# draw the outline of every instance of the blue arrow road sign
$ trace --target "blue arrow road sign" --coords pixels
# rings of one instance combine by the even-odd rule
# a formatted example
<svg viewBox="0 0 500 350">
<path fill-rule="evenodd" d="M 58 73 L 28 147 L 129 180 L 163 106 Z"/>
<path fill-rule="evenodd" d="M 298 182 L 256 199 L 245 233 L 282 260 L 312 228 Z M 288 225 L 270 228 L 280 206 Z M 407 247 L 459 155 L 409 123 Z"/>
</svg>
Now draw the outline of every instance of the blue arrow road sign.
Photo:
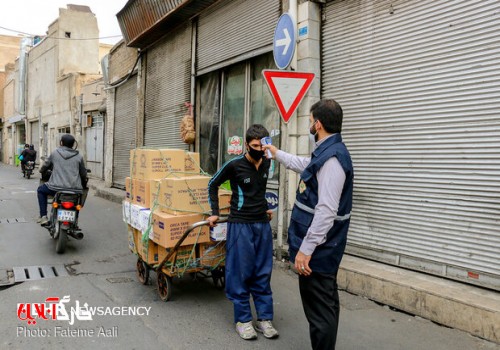
<svg viewBox="0 0 500 350">
<path fill-rule="evenodd" d="M 293 57 L 296 45 L 296 35 L 295 24 L 293 18 L 287 13 L 283 13 L 279 19 L 275 30 L 273 44 L 273 52 L 274 58 L 276 65 L 279 69 L 286 69 L 289 65 Z"/>
</svg>

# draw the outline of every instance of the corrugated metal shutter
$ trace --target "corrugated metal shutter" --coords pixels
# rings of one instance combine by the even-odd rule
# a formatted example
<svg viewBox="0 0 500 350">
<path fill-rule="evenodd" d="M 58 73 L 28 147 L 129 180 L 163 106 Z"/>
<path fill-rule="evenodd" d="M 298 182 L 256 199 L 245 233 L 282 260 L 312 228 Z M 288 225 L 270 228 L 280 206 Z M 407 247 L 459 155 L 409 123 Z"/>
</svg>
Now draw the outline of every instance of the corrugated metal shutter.
<svg viewBox="0 0 500 350">
<path fill-rule="evenodd" d="M 135 75 L 122 85 L 116 88 L 114 126 L 114 139 L 113 162 L 113 186 L 117 187 L 124 188 L 125 184 L 125 179 L 130 173 L 130 168 L 129 161 L 131 149 L 135 148 L 136 123 L 137 113 L 137 76 Z"/>
<path fill-rule="evenodd" d="M 145 111 L 145 136 L 144 140 L 145 146 L 184 149 L 188 149 L 188 145 L 182 142 L 180 135 L 180 121 L 187 112 L 185 103 L 190 101 L 191 55 L 191 24 L 189 23 L 169 35 L 160 43 L 147 52 Z"/>
<path fill-rule="evenodd" d="M 255 0 L 251 1 L 245 0 L 225 0 L 210 8 L 199 16 L 197 34 L 197 71 L 215 64 L 272 44 L 276 24 L 281 12 L 280 0 Z"/>
<path fill-rule="evenodd" d="M 352 154 L 355 167 L 355 193 L 348 251 L 375 259 L 449 277 L 500 290 L 500 120 L 499 116 L 500 106 L 500 2 L 496 0 L 472 1 L 366 1 L 346 1 L 329 2 L 324 9 L 322 48 L 322 96 L 335 98 L 344 108 L 343 136 Z"/>
<path fill-rule="evenodd" d="M 35 122 L 31 122 L 31 142 L 34 146 L 34 148 L 37 152 L 37 158 L 36 163 L 39 163 L 40 151 L 40 145 L 39 147 L 40 139 L 39 135 L 40 133 L 39 126 L 39 122 L 37 121 Z"/>
</svg>

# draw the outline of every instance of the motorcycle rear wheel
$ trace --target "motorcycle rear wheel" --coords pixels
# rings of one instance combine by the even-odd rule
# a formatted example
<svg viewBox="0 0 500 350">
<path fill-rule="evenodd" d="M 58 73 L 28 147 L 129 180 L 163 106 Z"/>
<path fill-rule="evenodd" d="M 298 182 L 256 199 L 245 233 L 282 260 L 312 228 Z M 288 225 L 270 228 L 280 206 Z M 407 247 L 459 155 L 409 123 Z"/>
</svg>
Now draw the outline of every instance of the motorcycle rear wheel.
<svg viewBox="0 0 500 350">
<path fill-rule="evenodd" d="M 59 231 L 56 243 L 56 252 L 59 254 L 63 254 L 65 251 L 68 238 L 67 237 L 67 230 L 62 228 L 59 225 Z"/>
</svg>

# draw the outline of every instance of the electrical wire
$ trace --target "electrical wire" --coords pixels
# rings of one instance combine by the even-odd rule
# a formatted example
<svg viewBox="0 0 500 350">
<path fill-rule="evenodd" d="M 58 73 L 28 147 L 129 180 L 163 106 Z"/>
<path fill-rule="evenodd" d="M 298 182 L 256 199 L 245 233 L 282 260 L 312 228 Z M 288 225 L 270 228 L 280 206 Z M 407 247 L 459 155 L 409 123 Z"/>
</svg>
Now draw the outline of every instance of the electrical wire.
<svg viewBox="0 0 500 350">
<path fill-rule="evenodd" d="M 42 38 L 49 38 L 59 40 L 98 40 L 105 39 L 122 37 L 122 35 L 118 35 L 102 37 L 94 38 L 71 38 L 61 37 L 45 36 L 32 34 L 12 29 L 7 28 L 0 26 L 0 30 L 1 29 L 19 34 L 26 35 L 32 37 L 38 36 Z"/>
</svg>

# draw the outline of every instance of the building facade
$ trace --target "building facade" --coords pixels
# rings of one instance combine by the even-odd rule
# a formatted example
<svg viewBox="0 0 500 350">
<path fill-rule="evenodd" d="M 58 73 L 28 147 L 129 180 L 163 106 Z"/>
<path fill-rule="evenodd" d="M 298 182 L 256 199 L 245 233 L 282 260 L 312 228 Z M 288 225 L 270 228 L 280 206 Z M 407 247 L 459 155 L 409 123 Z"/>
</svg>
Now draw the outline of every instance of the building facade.
<svg viewBox="0 0 500 350">
<path fill-rule="evenodd" d="M 25 143 L 33 144 L 38 152 L 38 164 L 41 156 L 48 156 L 59 144 L 60 135 L 67 133 L 74 134 L 80 150 L 86 157 L 86 138 L 91 138 L 84 134 L 82 126 L 83 112 L 83 97 L 82 86 L 88 82 L 101 78 L 100 59 L 109 52 L 111 45 L 99 44 L 99 34 L 96 17 L 87 6 L 67 5 L 67 8 L 60 8 L 58 18 L 48 26 L 47 36 L 40 38 L 23 38 L 18 49 L 19 55 L 5 81 L 3 92 L 4 120 L 2 141 L 9 143 L 8 147 L 3 147 L 3 161 L 10 164 L 15 164 L 21 145 Z"/>
<path fill-rule="evenodd" d="M 495 114 L 499 109 L 498 56 L 499 3 L 495 1 L 442 3 L 437 8 L 434 1 L 312 1 L 246 0 L 160 1 L 162 6 L 150 7 L 146 1 L 136 0 L 128 3 L 117 15 L 127 46 L 140 49 L 140 66 L 137 77 L 136 144 L 140 146 L 189 149 L 179 138 L 179 121 L 186 112 L 186 103 L 194 104 L 197 138 L 194 149 L 201 153 L 201 167 L 211 175 L 225 162 L 244 152 L 243 133 L 251 123 L 262 123 L 271 131 L 274 143 L 290 153 L 309 155 L 309 107 L 320 98 L 335 98 L 344 108 L 343 138 L 352 153 L 355 169 L 355 195 L 347 253 L 500 290 L 500 227 L 496 222 L 499 213 L 500 165 L 494 151 L 500 143 L 500 131 Z M 275 69 L 272 53 L 274 29 L 278 18 L 284 12 L 292 12 L 297 20 L 297 54 L 289 69 L 316 73 L 316 79 L 295 115 L 287 124 L 280 119 L 261 73 L 263 69 Z M 297 176 L 274 165 L 268 191 L 278 196 L 279 210 L 273 223 L 278 258 L 286 251 L 286 232 L 289 213 L 294 204 Z M 115 104 L 115 114 L 121 113 Z"/>
</svg>

